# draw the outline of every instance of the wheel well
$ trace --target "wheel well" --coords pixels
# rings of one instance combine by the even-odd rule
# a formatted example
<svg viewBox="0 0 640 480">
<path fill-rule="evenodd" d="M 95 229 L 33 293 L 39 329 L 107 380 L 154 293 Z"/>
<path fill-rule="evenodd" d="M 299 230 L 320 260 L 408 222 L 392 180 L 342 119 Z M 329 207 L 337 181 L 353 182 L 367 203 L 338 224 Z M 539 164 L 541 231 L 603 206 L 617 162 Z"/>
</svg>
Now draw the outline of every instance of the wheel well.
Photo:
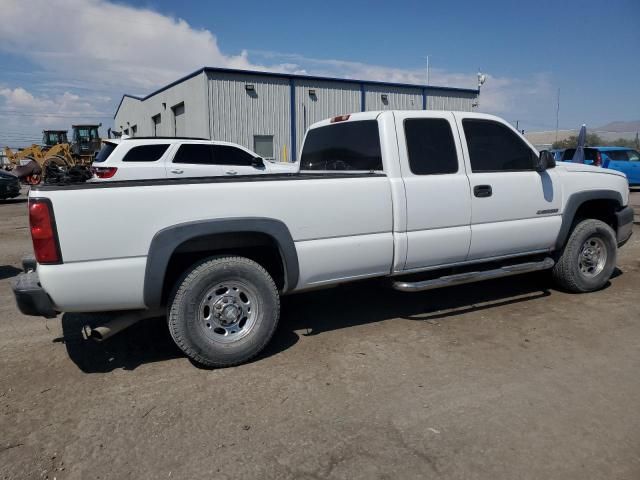
<svg viewBox="0 0 640 480">
<path fill-rule="evenodd" d="M 574 225 L 585 219 L 596 219 L 608 224 L 612 228 L 616 231 L 617 225 L 617 218 L 615 214 L 617 209 L 619 208 L 619 204 L 617 201 L 610 199 L 596 199 L 586 201 L 580 205 L 575 214 L 574 219 Z"/>
<path fill-rule="evenodd" d="M 227 255 L 242 256 L 255 261 L 268 271 L 279 290 L 284 290 L 286 282 L 286 278 L 283 258 L 277 243 L 271 236 L 258 232 L 242 232 L 240 233 L 225 233 L 206 235 L 198 237 L 185 241 L 176 248 L 169 259 L 163 284 L 162 297 L 162 304 L 166 302 L 175 284 L 186 270 L 199 261 L 215 255 Z"/>
</svg>

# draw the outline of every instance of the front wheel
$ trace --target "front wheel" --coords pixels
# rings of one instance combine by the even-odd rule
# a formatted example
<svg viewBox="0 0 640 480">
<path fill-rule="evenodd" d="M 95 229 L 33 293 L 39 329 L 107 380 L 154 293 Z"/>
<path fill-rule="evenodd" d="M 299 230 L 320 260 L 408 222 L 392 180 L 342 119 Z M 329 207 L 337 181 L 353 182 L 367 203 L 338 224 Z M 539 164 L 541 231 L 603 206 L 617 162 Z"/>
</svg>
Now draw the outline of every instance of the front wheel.
<svg viewBox="0 0 640 480">
<path fill-rule="evenodd" d="M 579 293 L 595 291 L 602 288 L 609 280 L 616 265 L 617 245 L 615 234 L 611 227 L 602 221 L 593 219 L 587 219 L 578 223 L 573 230 L 553 270 L 553 276 L 556 282 L 563 288 L 569 291 Z"/>
<path fill-rule="evenodd" d="M 188 271 L 178 283 L 170 303 L 168 322 L 172 338 L 185 354 L 196 362 L 209 367 L 228 367 L 248 361 L 260 352 L 269 342 L 277 327 L 280 307 L 278 291 L 272 278 L 262 266 L 246 257 L 213 257 L 198 264 Z"/>
</svg>

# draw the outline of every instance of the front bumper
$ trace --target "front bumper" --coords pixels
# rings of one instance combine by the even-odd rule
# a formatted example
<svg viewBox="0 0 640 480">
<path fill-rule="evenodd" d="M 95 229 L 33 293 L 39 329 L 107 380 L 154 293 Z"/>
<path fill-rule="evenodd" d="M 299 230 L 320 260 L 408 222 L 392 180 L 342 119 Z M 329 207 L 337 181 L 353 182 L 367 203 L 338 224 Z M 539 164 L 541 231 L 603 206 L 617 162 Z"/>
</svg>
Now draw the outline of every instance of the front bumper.
<svg viewBox="0 0 640 480">
<path fill-rule="evenodd" d="M 616 233 L 617 241 L 619 247 L 623 245 L 628 241 L 632 234 L 633 225 L 634 217 L 634 211 L 632 207 L 627 206 L 616 212 L 617 224 L 617 229 Z"/>
<path fill-rule="evenodd" d="M 40 284 L 37 271 L 29 270 L 20 274 L 10 283 L 19 309 L 23 314 L 33 316 L 42 316 L 46 318 L 52 318 L 56 317 L 57 313 L 49 296 Z M 23 262 L 23 267 L 27 268 L 28 263 Z"/>
</svg>

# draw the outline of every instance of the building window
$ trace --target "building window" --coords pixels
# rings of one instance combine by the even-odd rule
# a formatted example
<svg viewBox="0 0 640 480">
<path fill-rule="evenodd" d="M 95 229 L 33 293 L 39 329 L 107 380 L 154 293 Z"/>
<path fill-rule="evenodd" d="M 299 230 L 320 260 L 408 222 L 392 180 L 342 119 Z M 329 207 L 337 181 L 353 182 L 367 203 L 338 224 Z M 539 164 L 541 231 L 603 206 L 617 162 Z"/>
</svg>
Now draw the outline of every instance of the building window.
<svg viewBox="0 0 640 480">
<path fill-rule="evenodd" d="M 174 116 L 174 123 L 173 127 L 174 133 L 173 131 L 175 137 L 185 136 L 185 106 L 183 102 L 172 107 L 172 111 Z"/>
<path fill-rule="evenodd" d="M 152 132 L 153 136 L 158 136 L 158 135 L 160 128 L 159 128 L 161 124 L 161 114 L 156 114 L 158 115 L 153 116 L 151 120 L 152 120 Z"/>
<path fill-rule="evenodd" d="M 123 134 L 125 135 L 129 135 L 129 130 L 130 129 L 126 128 L 123 130 Z"/>
<path fill-rule="evenodd" d="M 265 159 L 270 160 L 274 160 L 275 158 L 274 154 L 273 135 L 254 135 L 254 150 L 256 154 Z"/>
<path fill-rule="evenodd" d="M 132 127 L 131 125 L 131 136 L 134 137 L 137 135 L 137 125 L 133 125 Z"/>
</svg>

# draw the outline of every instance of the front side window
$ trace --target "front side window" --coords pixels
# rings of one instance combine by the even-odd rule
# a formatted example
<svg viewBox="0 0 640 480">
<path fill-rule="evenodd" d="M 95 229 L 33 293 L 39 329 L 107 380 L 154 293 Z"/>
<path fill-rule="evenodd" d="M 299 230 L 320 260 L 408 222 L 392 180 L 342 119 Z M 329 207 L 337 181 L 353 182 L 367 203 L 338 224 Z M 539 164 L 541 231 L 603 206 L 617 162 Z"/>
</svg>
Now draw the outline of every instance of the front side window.
<svg viewBox="0 0 640 480">
<path fill-rule="evenodd" d="M 301 157 L 301 170 L 322 170 L 365 171 L 382 170 L 382 162 L 378 126 L 376 119 L 333 124 L 313 129 L 307 133 Z"/>
<path fill-rule="evenodd" d="M 504 125 L 490 120 L 464 119 L 462 123 L 468 147 L 472 172 L 479 172 L 520 171 L 534 170 L 536 161 L 535 154 L 517 134 Z"/>
<path fill-rule="evenodd" d="M 122 161 L 125 162 L 153 162 L 159 160 L 168 148 L 169 144 L 156 144 L 154 145 L 146 145 L 136 146 L 130 149 L 125 155 Z"/>
<path fill-rule="evenodd" d="M 179 148 L 172 163 L 208 165 L 213 165 L 215 162 L 212 145 L 204 144 L 182 144 Z"/>
<path fill-rule="evenodd" d="M 416 119 L 406 119 L 404 125 L 410 169 L 414 175 L 426 175 L 456 173 L 458 169 L 458 160 L 451 128 L 449 122 L 444 119 Z"/>
<path fill-rule="evenodd" d="M 252 165 L 254 157 L 245 151 L 233 146 L 221 145 L 213 145 L 213 154 L 215 163 L 221 165 L 227 165 L 248 166 Z"/>
</svg>

